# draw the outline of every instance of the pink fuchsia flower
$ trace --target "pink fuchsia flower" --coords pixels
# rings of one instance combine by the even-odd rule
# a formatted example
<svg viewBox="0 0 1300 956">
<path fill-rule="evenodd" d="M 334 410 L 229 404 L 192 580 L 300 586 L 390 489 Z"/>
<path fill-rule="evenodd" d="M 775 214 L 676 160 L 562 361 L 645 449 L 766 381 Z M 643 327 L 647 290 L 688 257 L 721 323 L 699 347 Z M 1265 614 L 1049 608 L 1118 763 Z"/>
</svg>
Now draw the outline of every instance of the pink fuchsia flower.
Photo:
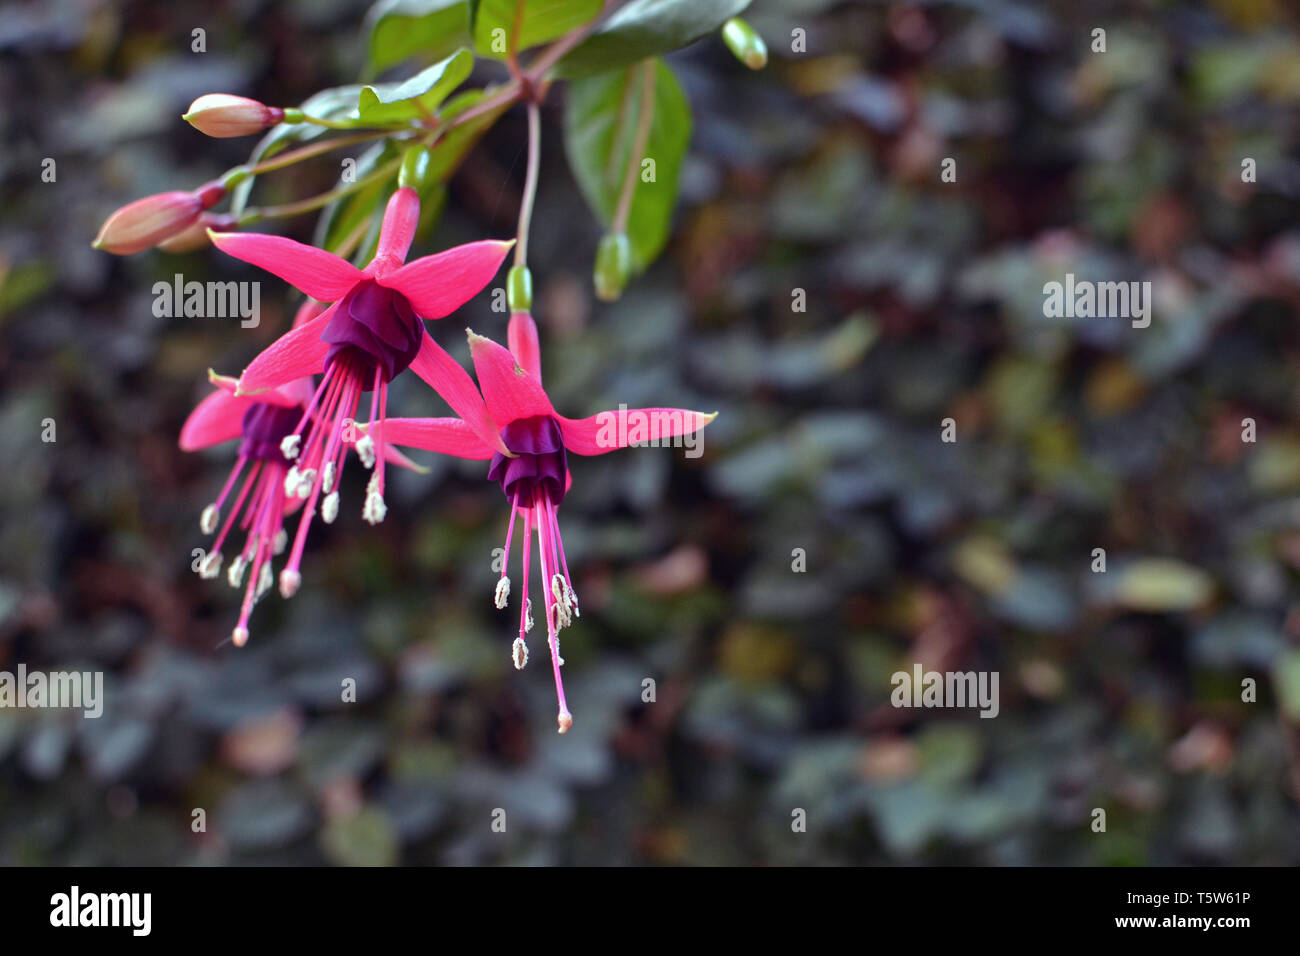
<svg viewBox="0 0 1300 956">
<path fill-rule="evenodd" d="M 232 587 L 245 587 L 240 617 L 231 637 L 236 646 L 243 646 L 249 637 L 248 622 L 252 609 L 272 584 L 271 560 L 288 544 L 283 520 L 300 501 L 285 491 L 285 481 L 290 466 L 279 446 L 302 416 L 313 391 L 310 379 L 298 380 L 254 398 L 235 395 L 236 380 L 209 373 L 215 390 L 194 409 L 182 428 L 179 444 L 183 451 L 194 451 L 240 438 L 237 461 L 216 500 L 203 510 L 199 524 L 204 534 L 218 533 L 211 549 L 199 565 L 200 576 L 214 579 L 220 572 L 223 559 L 222 549 L 237 521 L 246 538 L 226 574 Z M 244 480 L 223 522 L 221 513 L 242 475 Z"/>
<path fill-rule="evenodd" d="M 200 576 L 210 579 L 220 574 L 224 545 L 237 521 L 245 541 L 226 572 L 231 587 L 245 589 L 240 616 L 231 636 L 235 646 L 243 646 L 249 638 L 248 621 L 254 606 L 272 585 L 272 557 L 283 553 L 288 541 L 283 522 L 302 505 L 301 480 L 289 481 L 293 468 L 280 447 L 285 437 L 300 426 L 316 388 L 311 378 L 298 379 L 253 397 L 236 395 L 237 379 L 209 372 L 209 379 L 215 388 L 193 411 L 182 428 L 179 443 L 183 451 L 195 451 L 240 438 L 237 461 L 216 500 L 202 511 L 200 526 L 205 535 L 219 532 L 212 547 L 199 566 Z M 317 318 L 326 306 L 309 299 L 297 312 L 295 328 Z M 385 456 L 398 465 L 422 471 L 396 449 L 385 445 Z M 242 475 L 244 480 L 223 523 L 221 513 Z"/>
<path fill-rule="evenodd" d="M 506 450 L 485 440 L 478 429 L 454 418 L 387 419 L 382 431 L 389 442 L 477 460 L 491 460 L 487 478 L 499 483 L 512 508 L 504 547 L 507 558 L 495 591 L 496 607 L 505 608 L 509 595 L 508 558 L 517 515 L 523 518 L 522 572 L 523 580 L 519 633 L 511 649 L 516 669 L 527 663 L 526 633 L 534 626 L 528 590 L 532 535 L 536 532 L 553 672 L 557 691 L 559 732 L 564 733 L 573 725 L 563 691 L 558 635 L 580 612 L 565 554 L 557 510 L 573 481 L 567 463 L 568 452 L 586 456 L 599 455 L 634 444 L 689 435 L 709 424 L 717 415 L 673 408 L 617 409 L 582 419 L 569 419 L 556 413 L 542 385 L 537 329 L 530 315 L 519 311 L 511 317 L 508 335 L 509 349 L 470 331 L 468 335 L 475 369 L 488 412 Z"/>
<path fill-rule="evenodd" d="M 375 257 L 363 270 L 325 251 L 281 237 L 258 234 L 209 233 L 214 244 L 221 250 L 283 278 L 316 300 L 334 303 L 318 317 L 295 327 L 257 356 L 238 379 L 237 396 L 259 394 L 311 375 L 323 374 L 299 424 L 283 437 L 281 448 L 292 464 L 286 478 L 306 500 L 287 563 L 279 578 L 280 593 L 288 599 L 301 584 L 300 563 L 307 533 L 319 502 L 324 521 L 332 521 L 339 504 L 337 485 L 350 444 L 372 474 L 362 514 L 372 525 L 384 519 L 384 459 L 390 455 L 382 431 L 389 382 L 408 367 L 440 393 L 456 413 L 490 443 L 500 443 L 482 399 L 467 372 L 429 336 L 421 320 L 445 317 L 480 291 L 494 276 L 513 242 L 479 241 L 404 263 L 419 219 L 420 202 L 414 190 L 406 186 L 395 191 L 388 204 Z M 370 392 L 368 433 L 357 437 L 354 419 L 364 393 Z M 383 447 L 386 453 L 376 456 L 375 447 Z"/>
</svg>

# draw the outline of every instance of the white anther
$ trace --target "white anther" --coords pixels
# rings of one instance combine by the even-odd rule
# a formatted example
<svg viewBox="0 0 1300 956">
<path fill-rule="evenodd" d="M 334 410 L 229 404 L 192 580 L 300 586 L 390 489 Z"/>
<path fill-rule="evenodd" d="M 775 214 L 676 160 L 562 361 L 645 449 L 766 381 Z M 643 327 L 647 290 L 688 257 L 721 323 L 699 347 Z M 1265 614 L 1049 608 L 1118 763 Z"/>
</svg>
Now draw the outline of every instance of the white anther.
<svg viewBox="0 0 1300 956">
<path fill-rule="evenodd" d="M 280 444 L 280 449 L 285 458 L 292 461 L 298 457 L 301 438 L 300 434 L 291 434 L 283 438 Z"/>
<path fill-rule="evenodd" d="M 557 627 L 569 627 L 572 622 L 571 605 L 569 600 L 566 582 L 562 575 L 556 573 L 551 580 L 551 590 L 555 600 L 554 604 Z"/>
<path fill-rule="evenodd" d="M 269 562 L 262 565 L 259 575 L 259 580 L 255 595 L 255 600 L 260 600 L 263 595 L 270 590 L 273 582 L 273 574 Z"/>
<path fill-rule="evenodd" d="M 325 464 L 323 469 L 322 486 L 323 493 L 328 494 L 333 490 L 335 481 L 337 474 L 337 467 L 334 461 L 330 461 Z"/>
<path fill-rule="evenodd" d="M 239 588 L 242 583 L 243 574 L 246 567 L 247 563 L 242 554 L 234 559 L 228 569 L 227 576 L 229 584 L 233 588 Z"/>
<path fill-rule="evenodd" d="M 375 525 L 383 521 L 386 515 L 386 506 L 383 496 L 379 490 L 379 473 L 375 472 L 372 476 L 368 485 L 366 497 L 363 508 L 363 517 L 368 523 Z"/>
<path fill-rule="evenodd" d="M 245 645 L 249 637 L 249 631 L 243 627 L 236 627 L 232 633 L 232 642 L 237 647 L 241 647 Z"/>
<path fill-rule="evenodd" d="M 506 576 L 502 576 L 496 585 L 494 601 L 496 609 L 501 609 L 506 608 L 511 589 L 511 584 L 510 579 Z"/>
<path fill-rule="evenodd" d="M 220 516 L 219 510 L 215 504 L 210 504 L 201 512 L 200 525 L 201 531 L 205 534 L 210 534 L 214 532 L 218 523 Z"/>
<path fill-rule="evenodd" d="M 199 573 L 202 578 L 207 579 L 215 578 L 219 572 L 223 559 L 221 552 L 217 551 L 209 554 L 205 557 L 200 565 Z"/>
<path fill-rule="evenodd" d="M 382 495 L 375 491 L 369 491 L 366 496 L 363 511 L 363 517 L 369 524 L 374 525 L 382 522 L 386 515 L 386 505 Z"/>
<path fill-rule="evenodd" d="M 296 490 L 297 497 L 301 499 L 307 498 L 310 494 L 317 475 L 316 470 L 309 468 L 302 472 Z"/>
<path fill-rule="evenodd" d="M 364 467 L 369 469 L 373 468 L 375 461 L 375 451 L 374 442 L 370 435 L 367 434 L 357 441 L 355 447 L 357 453 Z"/>
<path fill-rule="evenodd" d="M 288 533 L 282 528 L 277 531 L 273 541 L 273 553 L 278 556 L 283 553 L 288 543 Z"/>
<path fill-rule="evenodd" d="M 512 647 L 512 654 L 514 665 L 517 670 L 522 670 L 528 661 L 528 649 L 526 644 L 522 638 L 516 638 Z"/>
<path fill-rule="evenodd" d="M 300 572 L 287 568 L 281 571 L 279 578 L 279 588 L 281 596 L 286 599 L 292 598 L 299 588 L 301 584 L 301 577 Z"/>
<path fill-rule="evenodd" d="M 328 524 L 332 524 L 338 515 L 339 507 L 339 492 L 330 492 L 323 501 L 321 509 L 322 517 L 323 521 Z"/>
<path fill-rule="evenodd" d="M 284 481 L 284 492 L 286 496 L 292 496 L 296 495 L 296 491 L 301 477 L 297 466 L 291 466 L 286 475 Z"/>
</svg>

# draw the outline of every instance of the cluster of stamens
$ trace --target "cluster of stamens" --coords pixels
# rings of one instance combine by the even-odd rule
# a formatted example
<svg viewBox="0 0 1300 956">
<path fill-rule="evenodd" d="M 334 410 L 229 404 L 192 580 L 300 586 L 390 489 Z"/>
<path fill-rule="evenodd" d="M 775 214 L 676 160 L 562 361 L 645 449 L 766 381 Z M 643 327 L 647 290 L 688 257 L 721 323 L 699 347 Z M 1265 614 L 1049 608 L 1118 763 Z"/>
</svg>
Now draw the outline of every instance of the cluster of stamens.
<svg viewBox="0 0 1300 956">
<path fill-rule="evenodd" d="M 557 424 L 548 416 L 514 422 L 502 430 L 502 439 L 513 455 L 495 455 L 488 476 L 500 482 L 512 506 L 504 551 L 506 558 L 493 598 L 498 610 L 507 607 L 511 586 L 508 571 L 510 548 L 517 518 L 522 511 L 524 534 L 522 549 L 522 595 L 519 630 L 511 651 L 514 667 L 522 670 L 528 659 L 526 635 L 533 627 L 532 602 L 528 596 L 532 538 L 535 530 L 543 579 L 548 637 L 559 704 L 558 724 L 561 732 L 567 731 L 573 722 L 567 707 L 559 668 L 565 663 L 559 651 L 559 632 L 581 614 L 567 564 L 557 518 L 558 502 L 563 498 L 566 455 Z"/>
<path fill-rule="evenodd" d="M 216 501 L 205 508 L 200 516 L 200 528 L 206 534 L 218 533 L 212 548 L 200 563 L 198 571 L 202 578 L 215 579 L 220 572 L 223 561 L 222 547 L 237 521 L 246 534 L 244 544 L 227 569 L 227 580 L 232 588 L 246 587 L 238 624 L 232 631 L 232 641 L 240 647 L 248 640 L 248 620 L 253 608 L 271 587 L 273 581 L 272 558 L 283 553 L 287 545 L 287 535 L 283 528 L 285 501 L 284 489 L 288 481 L 289 470 L 280 449 L 280 438 L 293 422 L 299 410 L 258 402 L 250 407 L 243 420 L 244 435 L 237 462 Z M 223 524 L 220 511 L 240 478 L 247 471 L 229 514 Z M 246 586 L 244 574 L 251 569 Z"/>
<path fill-rule="evenodd" d="M 216 530 L 222 504 L 247 460 L 257 461 L 212 552 L 198 566 L 202 577 L 215 577 L 221 566 L 220 545 L 248 495 L 253 495 L 242 525 L 249 533 L 245 548 L 229 569 L 230 582 L 239 587 L 247 567 L 252 569 L 241 618 L 232 638 L 238 646 L 247 641 L 247 619 L 253 605 L 270 588 L 273 578 L 269 558 L 290 546 L 282 525 L 288 504 L 304 503 L 286 564 L 279 576 L 279 593 L 286 599 L 294 596 L 302 582 L 300 567 L 309 527 L 318 510 L 327 525 L 337 518 L 340 502 L 338 487 L 349 447 L 354 447 L 364 467 L 371 470 L 361 517 L 373 526 L 386 518 L 382 422 L 387 412 L 388 383 L 414 361 L 424 337 L 423 324 L 405 297 L 368 279 L 361 281 L 330 310 L 330 318 L 321 317 L 321 340 L 329 345 L 322 377 L 305 407 L 286 408 L 257 402 L 245 420 L 245 435 L 240 460 L 218 501 L 204 511 L 200 523 L 206 533 Z M 369 426 L 358 426 L 355 417 L 364 392 L 370 391 Z"/>
<path fill-rule="evenodd" d="M 283 438 L 280 448 L 286 459 L 292 462 L 285 477 L 283 490 L 286 496 L 306 501 L 287 566 L 280 576 L 280 592 L 286 599 L 295 593 L 301 581 L 299 567 L 307 533 L 318 506 L 323 522 L 332 523 L 338 515 L 340 498 L 337 486 L 350 446 L 355 448 L 364 467 L 373 470 L 362 511 L 363 518 L 372 525 L 381 522 L 387 513 L 384 498 L 384 461 L 374 450 L 374 439 L 370 433 L 357 438 L 354 433 L 359 427 L 354 420 L 364 389 L 371 389 L 370 415 L 372 428 L 386 412 L 387 385 L 378 366 L 367 376 L 365 368 L 345 354 L 329 364 L 307 410 L 292 433 Z"/>
</svg>

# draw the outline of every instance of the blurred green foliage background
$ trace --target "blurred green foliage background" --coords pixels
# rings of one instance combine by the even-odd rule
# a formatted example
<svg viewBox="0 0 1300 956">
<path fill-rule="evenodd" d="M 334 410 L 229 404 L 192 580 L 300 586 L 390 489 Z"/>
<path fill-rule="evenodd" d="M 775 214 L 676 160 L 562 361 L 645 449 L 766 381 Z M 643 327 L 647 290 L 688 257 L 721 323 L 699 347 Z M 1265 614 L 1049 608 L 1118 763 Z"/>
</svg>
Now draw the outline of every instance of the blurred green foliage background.
<svg viewBox="0 0 1300 956">
<path fill-rule="evenodd" d="M 563 637 L 574 731 L 555 735 L 553 688 L 540 643 L 524 673 L 510 666 L 513 615 L 492 608 L 492 549 L 501 545 L 508 509 L 480 465 L 423 457 L 433 473 L 397 476 L 384 525 L 372 530 L 358 517 L 365 474 L 349 468 L 339 522 L 313 528 L 300 595 L 259 605 L 248 648 L 220 647 L 238 611 L 235 593 L 189 572 L 199 513 L 224 479 L 232 451 L 182 455 L 175 438 L 211 367 L 234 374 L 290 322 L 289 289 L 213 252 L 113 259 L 88 244 L 109 211 L 146 193 L 194 186 L 244 159 L 252 141 L 210 141 L 178 119 L 195 95 L 223 90 L 289 106 L 363 71 L 365 2 L 49 2 L 0 8 L 0 667 L 106 670 L 106 716 L 0 709 L 0 863 L 683 864 L 1135 864 L 1300 862 L 1300 612 L 1300 429 L 1297 422 L 1300 272 L 1300 17 L 1286 0 L 894 3 L 760 0 L 747 14 L 773 52 L 766 72 L 745 71 L 714 37 L 670 58 L 696 113 L 673 238 L 664 257 L 613 306 L 594 302 L 589 268 L 600 231 L 585 209 L 561 149 L 562 86 L 545 106 L 543 171 L 531 251 L 545 372 L 557 408 L 574 417 L 623 403 L 719 409 L 699 460 L 662 448 L 578 460 L 561 519 L 584 615 Z M 512 232 L 523 177 L 524 119 L 516 109 L 495 126 L 454 181 L 433 248 Z M 151 286 L 180 272 L 189 280 L 262 278 L 263 323 L 153 317 Z M 1155 321 L 1044 319 L 1041 286 L 1065 276 L 1155 283 Z M 891 708 L 891 673 L 925 668 L 1000 672 L 1001 715 Z M 487 293 L 430 330 L 463 360 L 463 326 L 504 339 Z M 327 190 L 339 173 L 329 161 L 258 184 L 265 203 Z M 442 414 L 438 399 L 410 375 L 395 383 L 393 414 Z M 359 703 L 340 703 L 342 678 L 358 680 Z M 189 52 L 193 28 L 207 29 L 207 54 Z M 957 183 L 940 182 L 943 158 L 957 159 Z M 57 183 L 40 182 L 43 158 L 57 160 Z M 791 832 L 792 809 L 807 810 L 807 833 Z M 507 833 L 490 830 L 495 807 L 507 810 Z M 793 30 L 806 30 L 807 54 L 791 52 Z M 310 216 L 288 230 L 309 241 Z M 939 441 L 949 416 L 959 440 Z"/>
</svg>

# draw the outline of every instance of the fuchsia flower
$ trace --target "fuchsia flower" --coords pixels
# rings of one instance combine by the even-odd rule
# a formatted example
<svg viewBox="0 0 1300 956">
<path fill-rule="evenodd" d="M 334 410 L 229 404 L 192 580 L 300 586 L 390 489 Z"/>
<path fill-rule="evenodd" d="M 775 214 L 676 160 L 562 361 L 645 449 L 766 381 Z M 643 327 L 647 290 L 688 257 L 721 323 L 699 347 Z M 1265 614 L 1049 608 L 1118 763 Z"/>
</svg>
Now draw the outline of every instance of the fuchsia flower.
<svg viewBox="0 0 1300 956">
<path fill-rule="evenodd" d="M 301 506 L 300 482 L 287 481 L 293 468 L 280 447 L 285 437 L 293 433 L 308 412 L 315 388 L 312 378 L 300 378 L 254 397 L 238 395 L 236 379 L 209 372 L 209 379 L 216 389 L 199 404 L 185 422 L 178 442 L 183 451 L 194 451 L 241 438 L 237 461 L 216 500 L 204 509 L 199 522 L 203 533 L 211 534 L 221 529 L 212 547 L 199 566 L 199 575 L 210 580 L 219 574 L 223 560 L 222 548 L 236 521 L 245 533 L 245 542 L 226 573 L 232 588 L 244 587 L 245 571 L 249 571 L 240 617 L 231 637 L 235 646 L 243 646 L 249 638 L 248 621 L 253 608 L 272 584 L 271 557 L 281 554 L 288 543 L 283 521 Z M 324 309 L 323 304 L 309 300 L 297 312 L 294 328 L 315 320 Z M 420 469 L 396 449 L 385 444 L 385 457 L 405 467 Z M 224 523 L 220 522 L 222 509 L 246 468 L 247 474 Z"/>
<path fill-rule="evenodd" d="M 384 519 L 384 459 L 390 455 L 381 428 L 386 414 L 388 382 L 409 367 L 425 380 L 486 443 L 505 451 L 469 374 L 428 335 L 421 320 L 446 317 L 483 288 L 495 274 L 513 242 L 479 241 L 404 263 L 416 229 L 420 205 L 416 191 L 405 186 L 395 192 L 388 203 L 375 256 L 363 271 L 328 252 L 281 237 L 259 234 L 209 233 L 214 244 L 221 250 L 283 278 L 316 300 L 334 303 L 317 318 L 297 326 L 257 356 L 239 378 L 236 396 L 264 393 L 310 375 L 324 374 L 297 425 L 283 436 L 279 447 L 291 464 L 284 478 L 286 489 L 307 500 L 286 565 L 279 577 L 280 594 L 288 599 L 302 583 L 299 569 L 306 536 L 320 499 L 323 518 L 330 523 L 338 512 L 338 480 L 354 437 L 354 418 L 363 394 L 370 391 L 369 430 L 354 443 L 364 466 L 373 469 L 362 516 L 373 525 Z M 376 443 L 386 451 L 376 461 Z"/>
<path fill-rule="evenodd" d="M 279 446 L 301 417 L 312 394 L 312 382 L 303 378 L 254 398 L 235 395 L 236 380 L 209 373 L 216 390 L 197 406 L 183 426 L 179 447 L 189 452 L 241 438 L 237 461 L 215 502 L 204 508 L 199 524 L 206 535 L 220 530 L 211 549 L 199 565 L 200 576 L 214 579 L 222 569 L 222 547 L 237 520 L 246 534 L 244 543 L 228 570 L 230 586 L 239 588 L 249 570 L 240 617 L 232 636 L 235 646 L 243 646 L 248 638 L 248 620 L 254 605 L 272 585 L 271 558 L 283 551 L 288 539 L 283 528 L 284 518 L 300 501 L 285 492 L 285 480 L 289 465 Z M 248 472 L 224 522 L 220 512 L 243 472 Z"/>
<path fill-rule="evenodd" d="M 598 455 L 639 442 L 687 435 L 707 425 L 717 415 L 673 408 L 618 409 L 578 420 L 562 417 L 554 409 L 542 385 L 537 329 L 530 315 L 521 311 L 512 316 L 508 332 L 509 350 L 473 332 L 468 333 L 473 361 L 488 414 L 499 431 L 499 441 L 486 441 L 480 429 L 455 418 L 385 419 L 382 426 L 384 438 L 393 443 L 478 460 L 491 460 L 487 478 L 499 483 L 512 507 L 505 547 L 507 558 L 494 595 L 497 608 L 505 608 L 509 597 L 508 556 L 517 514 L 522 513 L 524 526 L 522 569 L 523 581 L 519 634 L 511 648 L 516 668 L 525 666 L 528 654 L 525 636 L 533 624 L 528 590 L 531 538 L 536 531 L 545 602 L 549 644 L 559 707 L 559 732 L 564 733 L 572 724 L 563 689 L 558 634 L 579 612 L 558 523 L 558 507 L 572 483 L 566 454 Z"/>
</svg>

